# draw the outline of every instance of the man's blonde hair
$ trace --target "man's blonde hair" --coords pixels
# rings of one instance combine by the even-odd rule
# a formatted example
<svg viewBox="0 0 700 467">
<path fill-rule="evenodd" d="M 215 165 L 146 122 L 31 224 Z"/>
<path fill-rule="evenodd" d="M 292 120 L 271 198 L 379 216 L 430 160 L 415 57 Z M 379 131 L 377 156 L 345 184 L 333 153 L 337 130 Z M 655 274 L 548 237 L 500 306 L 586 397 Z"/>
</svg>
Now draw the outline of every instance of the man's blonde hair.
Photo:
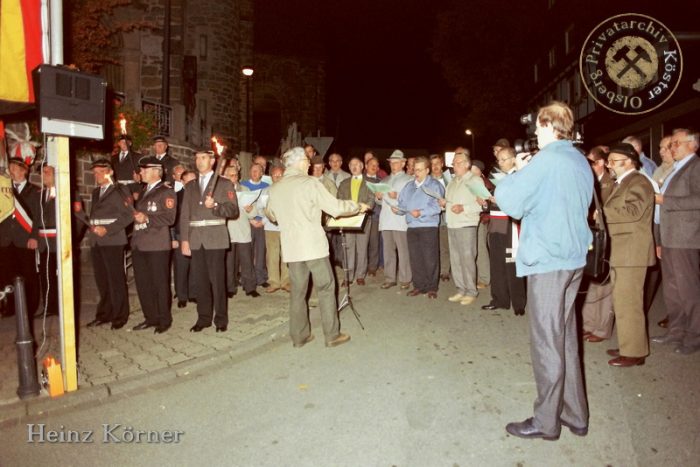
<svg viewBox="0 0 700 467">
<path fill-rule="evenodd" d="M 538 113 L 537 118 L 540 125 L 544 126 L 549 123 L 552 125 L 557 139 L 564 140 L 569 140 L 573 138 L 574 120 L 573 113 L 570 107 L 564 102 L 554 101 L 546 106 L 541 108 Z"/>
</svg>

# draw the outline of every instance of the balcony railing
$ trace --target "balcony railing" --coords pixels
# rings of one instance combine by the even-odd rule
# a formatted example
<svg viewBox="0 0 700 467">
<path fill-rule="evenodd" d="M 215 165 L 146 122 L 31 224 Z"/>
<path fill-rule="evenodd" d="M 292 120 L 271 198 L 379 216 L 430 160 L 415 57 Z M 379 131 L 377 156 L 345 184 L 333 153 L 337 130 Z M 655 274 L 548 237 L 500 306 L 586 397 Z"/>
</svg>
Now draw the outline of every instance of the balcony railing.
<svg viewBox="0 0 700 467">
<path fill-rule="evenodd" d="M 151 112 L 155 117 L 158 134 L 165 136 L 172 136 L 171 129 L 172 131 L 172 113 L 173 111 L 171 106 L 162 104 L 151 100 L 143 99 L 142 102 L 142 108 L 144 112 Z"/>
</svg>

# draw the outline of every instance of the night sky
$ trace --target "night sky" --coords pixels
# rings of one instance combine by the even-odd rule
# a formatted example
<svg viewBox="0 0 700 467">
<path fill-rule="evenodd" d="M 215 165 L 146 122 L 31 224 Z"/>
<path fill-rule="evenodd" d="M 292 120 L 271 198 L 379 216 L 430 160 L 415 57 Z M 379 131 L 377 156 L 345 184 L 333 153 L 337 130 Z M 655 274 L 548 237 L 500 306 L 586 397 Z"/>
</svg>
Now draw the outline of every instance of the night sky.
<svg viewBox="0 0 700 467">
<path fill-rule="evenodd" d="M 309 55 L 323 59 L 327 64 L 327 128 L 341 150 L 369 147 L 390 147 L 437 149 L 448 140 L 448 145 L 468 143 L 455 119 L 459 109 L 453 104 L 451 91 L 443 79 L 439 67 L 431 58 L 430 51 L 437 1 L 409 0 L 263 0 L 256 2 L 255 47 L 256 51 L 282 54 Z"/>
</svg>

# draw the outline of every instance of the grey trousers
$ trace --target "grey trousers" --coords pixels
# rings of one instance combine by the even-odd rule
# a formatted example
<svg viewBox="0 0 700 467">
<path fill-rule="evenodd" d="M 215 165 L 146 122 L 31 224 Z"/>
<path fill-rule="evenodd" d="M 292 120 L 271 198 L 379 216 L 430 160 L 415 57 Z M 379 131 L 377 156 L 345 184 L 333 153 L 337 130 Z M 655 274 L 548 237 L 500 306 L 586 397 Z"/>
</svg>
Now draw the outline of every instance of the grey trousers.
<svg viewBox="0 0 700 467">
<path fill-rule="evenodd" d="M 700 344 L 700 249 L 680 249 L 663 247 L 661 258 L 662 274 L 663 278 L 662 283 L 665 304 L 669 317 L 668 335 L 682 338 L 684 346 L 694 346 Z"/>
<path fill-rule="evenodd" d="M 582 277 L 582 269 L 566 271 L 557 271 L 531 275 L 527 277 L 529 319 L 531 339 L 531 356 L 537 391 L 537 398 L 534 404 L 534 426 L 547 435 L 558 435 L 561 429 L 560 420 L 580 428 L 588 426 L 588 409 L 582 376 L 579 354 L 576 316 L 574 303 Z"/>
<path fill-rule="evenodd" d="M 487 225 L 480 222 L 478 226 L 477 235 L 477 272 L 478 276 L 477 281 L 489 286 L 491 280 L 490 273 L 490 261 L 487 240 Z"/>
<path fill-rule="evenodd" d="M 335 281 L 329 257 L 325 257 L 313 260 L 288 263 L 289 275 L 291 284 L 290 303 L 290 336 L 294 344 L 301 344 L 311 333 L 308 306 L 306 300 L 310 275 L 312 276 L 314 285 L 318 294 L 323 330 L 326 342 L 333 340 L 338 336 L 340 327 L 338 316 L 335 292 Z"/>
<path fill-rule="evenodd" d="M 350 276 L 344 279 L 351 281 L 357 278 L 364 279 L 367 274 L 368 266 L 368 251 L 370 230 L 373 219 L 370 218 L 366 221 L 363 232 L 349 232 L 345 233 L 347 245 L 347 267 Z"/>
<path fill-rule="evenodd" d="M 459 293 L 463 295 L 476 297 L 478 294 L 476 287 L 476 267 L 477 239 L 477 227 L 448 228 L 449 249 L 452 278 Z"/>
<path fill-rule="evenodd" d="M 450 274 L 450 251 L 448 237 L 448 232 L 447 226 L 441 224 L 439 227 L 439 258 L 440 262 L 439 269 L 439 276 L 445 276 Z"/>
<path fill-rule="evenodd" d="M 612 281 L 602 284 L 591 281 L 587 291 L 582 311 L 583 332 L 589 332 L 598 337 L 606 339 L 611 338 L 614 320 L 613 303 L 612 295 L 613 287 Z"/>
<path fill-rule="evenodd" d="M 382 232 L 384 263 L 384 281 L 389 283 L 393 282 L 397 282 L 397 269 L 398 271 L 398 281 L 404 284 L 409 284 L 412 280 L 407 235 L 406 231 L 383 230 Z"/>
</svg>

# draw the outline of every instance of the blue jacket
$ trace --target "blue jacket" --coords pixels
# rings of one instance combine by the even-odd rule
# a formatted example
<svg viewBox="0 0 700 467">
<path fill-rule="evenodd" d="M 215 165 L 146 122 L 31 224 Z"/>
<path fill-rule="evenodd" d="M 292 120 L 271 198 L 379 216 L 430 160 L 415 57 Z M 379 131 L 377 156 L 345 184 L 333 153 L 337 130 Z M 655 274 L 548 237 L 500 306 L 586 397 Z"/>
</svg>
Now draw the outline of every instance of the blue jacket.
<svg viewBox="0 0 700 467">
<path fill-rule="evenodd" d="M 436 198 L 427 195 L 422 189 L 422 187 L 438 193 L 443 197 L 445 190 L 441 183 L 429 176 L 428 176 L 421 187 L 417 188 L 414 180 L 407 183 L 399 194 L 398 203 L 399 208 L 407 212 L 405 215 L 408 228 L 431 227 L 438 227 L 440 222 L 441 209 Z M 418 218 L 413 217 L 409 212 L 418 209 L 422 212 Z"/>
<path fill-rule="evenodd" d="M 496 200 L 500 208 L 511 217 L 522 220 L 519 246 L 516 258 L 516 270 L 519 277 L 561 270 L 574 270 L 585 266 L 587 252 L 592 240 L 592 235 L 587 221 L 588 209 L 592 199 L 593 181 L 592 171 L 585 157 L 567 139 L 550 143 L 537 153 L 529 164 L 521 170 L 501 180 L 497 186 L 495 193 Z"/>
</svg>

